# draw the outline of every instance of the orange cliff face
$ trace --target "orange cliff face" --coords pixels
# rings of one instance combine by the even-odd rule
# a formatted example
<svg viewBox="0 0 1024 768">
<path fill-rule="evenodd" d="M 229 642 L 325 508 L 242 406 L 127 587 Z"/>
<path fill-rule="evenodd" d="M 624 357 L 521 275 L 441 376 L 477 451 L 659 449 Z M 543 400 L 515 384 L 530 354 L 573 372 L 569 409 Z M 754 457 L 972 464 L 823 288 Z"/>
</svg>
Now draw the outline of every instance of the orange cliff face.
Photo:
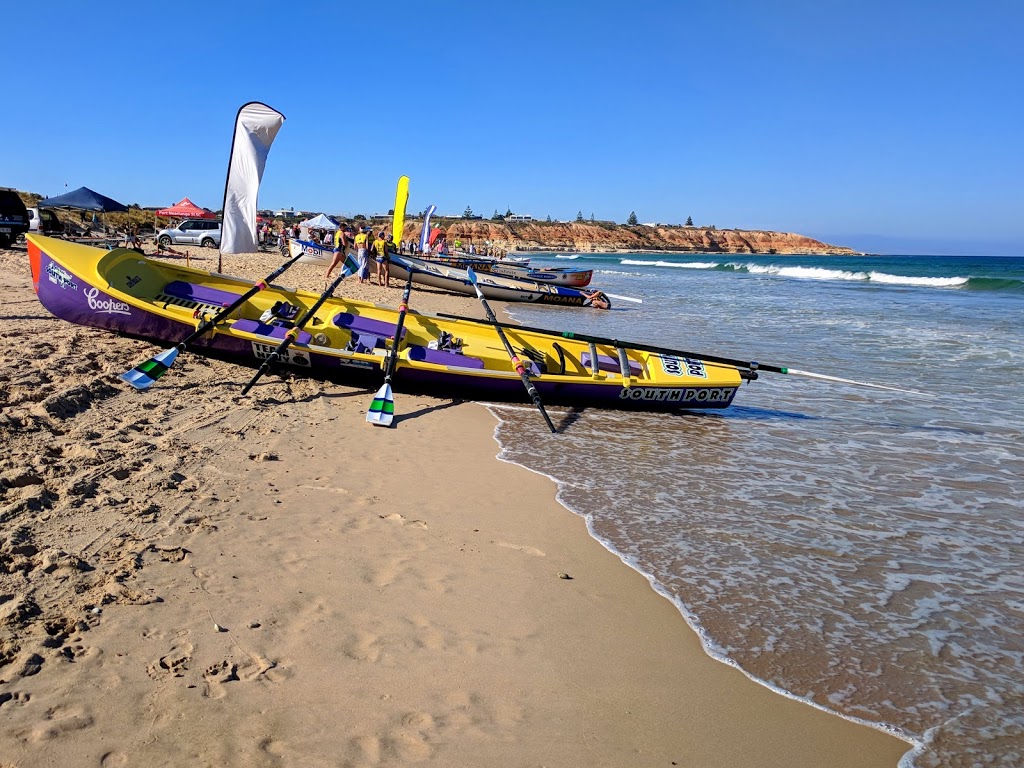
<svg viewBox="0 0 1024 768">
<path fill-rule="evenodd" d="M 854 250 L 824 243 L 798 234 L 756 230 L 716 230 L 694 227 L 666 226 L 629 226 L 606 223 L 574 222 L 568 223 L 522 222 L 511 223 L 475 220 L 454 220 L 434 224 L 445 231 L 450 244 L 457 238 L 480 245 L 486 241 L 507 251 L 523 250 L 588 252 L 617 251 L 666 251 L 716 253 L 776 253 L 783 254 L 806 253 L 838 255 L 855 254 Z M 418 240 L 423 222 L 407 221 L 402 238 Z"/>
</svg>

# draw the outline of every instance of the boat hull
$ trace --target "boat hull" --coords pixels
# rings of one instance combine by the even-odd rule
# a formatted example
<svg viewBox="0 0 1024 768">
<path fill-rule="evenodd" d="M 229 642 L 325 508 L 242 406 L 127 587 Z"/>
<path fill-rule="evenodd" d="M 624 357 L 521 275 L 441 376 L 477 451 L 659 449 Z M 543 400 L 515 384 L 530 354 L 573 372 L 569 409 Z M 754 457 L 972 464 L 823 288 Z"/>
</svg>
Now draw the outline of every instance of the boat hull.
<svg viewBox="0 0 1024 768">
<path fill-rule="evenodd" d="M 30 234 L 29 252 L 36 294 L 46 310 L 66 321 L 167 344 L 176 344 L 193 331 L 202 316 L 210 316 L 252 286 L 246 281 L 143 258 L 136 252 L 118 248 L 109 252 Z M 690 408 L 727 408 L 741 383 L 738 370 L 629 350 L 627 375 L 622 375 L 616 349 L 588 345 L 552 336 L 508 329 L 507 337 L 532 367 L 532 380 L 546 404 L 637 410 L 676 411 Z M 523 385 L 489 323 L 448 320 L 409 311 L 392 385 L 398 390 L 413 391 L 459 399 L 529 402 Z M 394 309 L 333 297 L 317 312 L 303 337 L 291 346 L 280 368 L 353 386 L 373 388 L 381 383 L 388 342 L 398 315 Z M 190 350 L 250 366 L 262 364 L 283 337 L 283 329 L 261 325 L 256 319 L 277 299 L 308 308 L 316 302 L 318 295 L 271 285 L 241 306 Z M 442 330 L 465 341 L 458 352 L 431 350 L 430 344 Z M 194 300 L 178 298 L 181 286 L 188 286 Z"/>
</svg>

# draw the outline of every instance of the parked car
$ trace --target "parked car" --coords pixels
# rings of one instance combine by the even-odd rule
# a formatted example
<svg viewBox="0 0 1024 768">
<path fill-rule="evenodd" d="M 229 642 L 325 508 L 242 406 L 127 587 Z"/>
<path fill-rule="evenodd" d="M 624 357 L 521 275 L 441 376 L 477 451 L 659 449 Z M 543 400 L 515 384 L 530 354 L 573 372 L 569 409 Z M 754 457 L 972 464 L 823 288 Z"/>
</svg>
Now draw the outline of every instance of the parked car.
<svg viewBox="0 0 1024 768">
<path fill-rule="evenodd" d="M 0 188 L 0 248 L 7 248 L 22 235 L 29 230 L 29 219 L 27 209 L 16 190 L 9 188 Z"/>
<path fill-rule="evenodd" d="M 197 220 L 184 220 L 177 228 L 161 229 L 157 234 L 157 241 L 161 247 L 165 247 L 172 244 L 199 245 L 206 247 L 219 247 L 221 240 L 221 222 L 213 220 Z"/>
<path fill-rule="evenodd" d="M 43 234 L 58 233 L 64 233 L 64 227 L 56 215 L 52 210 L 44 208 L 28 208 L 29 222 L 29 231 L 38 232 Z"/>
</svg>

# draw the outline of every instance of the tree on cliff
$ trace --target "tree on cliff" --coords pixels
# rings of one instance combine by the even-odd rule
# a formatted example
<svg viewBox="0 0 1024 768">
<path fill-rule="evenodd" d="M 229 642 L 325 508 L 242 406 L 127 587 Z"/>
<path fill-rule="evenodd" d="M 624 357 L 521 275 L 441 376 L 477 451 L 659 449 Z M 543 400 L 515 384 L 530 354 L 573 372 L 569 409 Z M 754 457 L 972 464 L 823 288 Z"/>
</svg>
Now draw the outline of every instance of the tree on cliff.
<svg viewBox="0 0 1024 768">
<path fill-rule="evenodd" d="M 471 207 L 467 205 L 464 211 L 463 216 L 464 219 L 472 219 L 473 213 Z"/>
<path fill-rule="evenodd" d="M 593 223 L 595 222 L 595 217 L 593 212 L 592 211 L 590 218 L 590 222 Z"/>
<path fill-rule="evenodd" d="M 631 212 L 627 220 L 628 225 L 634 226 L 638 224 L 638 220 L 635 212 Z"/>
<path fill-rule="evenodd" d="M 550 215 L 547 215 L 546 220 L 547 223 L 551 223 L 552 221 Z"/>
<path fill-rule="evenodd" d="M 499 214 L 497 209 L 495 209 L 493 214 L 491 218 L 492 221 L 500 221 L 502 217 Z"/>
<path fill-rule="evenodd" d="M 693 224 L 692 217 L 688 216 L 685 223 L 685 226 L 693 226 Z"/>
<path fill-rule="evenodd" d="M 578 211 L 576 219 L 576 222 L 582 222 L 584 221 L 582 213 L 582 211 Z"/>
</svg>

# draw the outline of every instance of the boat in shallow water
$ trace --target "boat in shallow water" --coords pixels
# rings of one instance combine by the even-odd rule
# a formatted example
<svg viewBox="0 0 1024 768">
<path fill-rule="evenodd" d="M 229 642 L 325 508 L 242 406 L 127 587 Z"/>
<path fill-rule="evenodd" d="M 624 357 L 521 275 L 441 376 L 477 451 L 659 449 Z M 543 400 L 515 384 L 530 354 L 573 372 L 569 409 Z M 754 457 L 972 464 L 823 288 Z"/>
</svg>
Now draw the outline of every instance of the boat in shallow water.
<svg viewBox="0 0 1024 768">
<path fill-rule="evenodd" d="M 244 279 L 194 269 L 143 257 L 136 251 L 119 248 L 108 251 L 29 234 L 28 249 L 35 290 L 42 305 L 59 319 L 161 343 L 176 344 L 195 330 L 204 317 L 212 317 L 254 286 Z M 560 332 L 504 328 L 545 403 L 584 407 L 669 411 L 727 407 L 748 374 L 737 367 L 637 349 L 624 343 L 598 344 L 563 338 Z M 410 311 L 406 316 L 398 350 L 394 389 L 447 397 L 528 403 L 523 384 L 493 326 L 486 321 L 448 319 Z M 373 388 L 381 383 L 387 352 L 393 346 L 398 311 L 370 303 L 334 297 L 325 301 L 286 352 L 281 367 L 346 384 Z M 193 351 L 253 366 L 266 360 L 288 332 L 288 328 L 260 321 L 262 315 L 280 301 L 306 312 L 321 296 L 271 284 L 250 298 L 189 348 Z"/>
<path fill-rule="evenodd" d="M 482 272 L 477 275 L 477 282 L 486 298 L 511 302 L 524 302 L 583 307 L 586 297 L 578 289 L 563 285 L 549 284 L 536 281 Z M 459 267 L 433 260 L 423 259 L 392 253 L 390 257 L 390 276 L 404 282 L 412 270 L 414 282 L 452 292 L 475 296 L 475 289 L 465 267 Z M 293 257 L 301 255 L 303 262 L 328 265 L 334 257 L 331 247 L 297 239 L 289 239 L 289 252 Z M 350 251 L 345 262 L 355 270 L 357 265 Z"/>
</svg>

